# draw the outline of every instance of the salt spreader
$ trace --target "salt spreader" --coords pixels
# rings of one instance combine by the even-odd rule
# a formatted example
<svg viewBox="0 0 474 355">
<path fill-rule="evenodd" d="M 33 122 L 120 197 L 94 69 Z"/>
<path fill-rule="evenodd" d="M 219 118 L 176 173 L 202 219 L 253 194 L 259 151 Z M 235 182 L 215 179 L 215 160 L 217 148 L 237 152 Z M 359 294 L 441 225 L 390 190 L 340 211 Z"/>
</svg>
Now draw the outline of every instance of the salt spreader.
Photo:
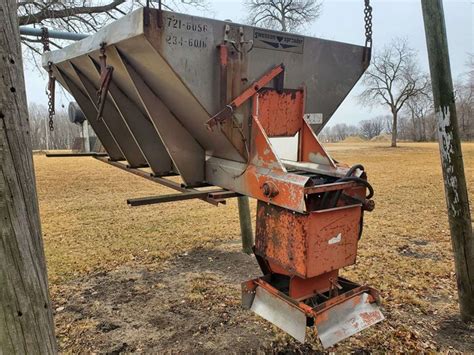
<svg viewBox="0 0 474 355">
<path fill-rule="evenodd" d="M 107 155 L 98 159 L 177 190 L 178 194 L 130 200 L 130 204 L 137 205 L 198 198 L 217 205 L 232 197 L 243 195 L 258 199 L 255 248 L 254 253 L 264 276 L 242 283 L 242 304 L 276 325 L 303 343 L 308 326 L 314 326 L 325 348 L 382 320 L 383 316 L 379 309 L 377 291 L 339 276 L 339 269 L 355 263 L 358 243 L 362 233 L 364 212 L 373 210 L 373 190 L 362 165 L 350 167 L 331 158 L 315 136 L 324 126 L 367 68 L 370 61 L 370 38 L 361 46 L 273 31 L 228 22 L 196 17 L 144 7 L 125 16 L 92 35 L 63 49 L 44 53 L 43 66 L 49 72 L 52 89 L 56 79 L 71 93 L 105 148 Z M 270 138 L 297 136 L 297 157 L 292 160 L 279 158 Z M 182 185 L 166 177 L 178 174 L 182 178 Z"/>
</svg>

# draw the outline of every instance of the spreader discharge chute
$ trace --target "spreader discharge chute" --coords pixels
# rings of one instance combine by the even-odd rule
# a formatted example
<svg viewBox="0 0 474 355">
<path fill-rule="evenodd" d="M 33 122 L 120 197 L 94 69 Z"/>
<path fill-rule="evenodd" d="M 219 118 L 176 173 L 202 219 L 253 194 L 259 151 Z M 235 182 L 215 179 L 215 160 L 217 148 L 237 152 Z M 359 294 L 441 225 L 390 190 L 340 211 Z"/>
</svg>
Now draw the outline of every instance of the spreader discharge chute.
<svg viewBox="0 0 474 355">
<path fill-rule="evenodd" d="M 129 200 L 132 206 L 197 198 L 217 205 L 229 198 L 244 195 L 258 199 L 254 253 L 264 276 L 242 283 L 242 304 L 304 343 L 307 327 L 314 326 L 325 348 L 382 320 L 383 316 L 378 307 L 378 291 L 340 277 L 339 270 L 356 262 L 357 248 L 362 233 L 364 212 L 373 210 L 372 191 L 363 165 L 350 166 L 337 162 L 328 155 L 316 137 L 364 72 L 370 62 L 370 45 L 361 46 L 279 32 L 148 8 L 142 8 L 120 19 L 93 35 L 60 50 L 43 54 L 43 65 L 73 96 L 109 155 L 98 159 L 177 190 L 179 194 Z M 272 137 L 297 137 L 296 160 L 281 159 L 272 145 Z M 182 185 L 166 177 L 180 174 Z"/>
</svg>

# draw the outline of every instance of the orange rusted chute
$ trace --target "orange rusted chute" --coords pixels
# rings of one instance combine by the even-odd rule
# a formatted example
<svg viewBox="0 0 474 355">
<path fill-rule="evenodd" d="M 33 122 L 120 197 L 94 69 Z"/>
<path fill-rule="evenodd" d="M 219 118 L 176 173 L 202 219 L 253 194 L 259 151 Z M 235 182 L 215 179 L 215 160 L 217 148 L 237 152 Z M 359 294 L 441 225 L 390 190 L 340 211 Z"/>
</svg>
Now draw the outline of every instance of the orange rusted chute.
<svg viewBox="0 0 474 355">
<path fill-rule="evenodd" d="M 358 241 L 362 232 L 364 210 L 372 210 L 374 205 L 371 199 L 373 192 L 362 166 L 349 167 L 342 164 L 337 164 L 328 156 L 313 133 L 303 112 L 305 96 L 305 89 L 287 90 L 280 88 L 261 88 L 285 73 L 282 65 L 274 68 L 235 99 L 223 110 L 208 121 L 210 126 L 225 122 L 230 119 L 232 112 L 252 98 L 252 141 L 255 147 L 250 162 L 268 169 L 267 174 L 258 178 L 250 163 L 242 174 L 248 174 L 247 183 L 250 189 L 260 190 L 267 200 L 260 198 L 257 207 L 256 239 L 254 253 L 265 276 L 242 283 L 243 305 L 278 326 L 304 343 L 307 325 L 315 325 L 323 346 L 328 347 L 382 320 L 383 316 L 377 305 L 378 293 L 374 289 L 354 283 L 339 276 L 339 269 L 354 264 L 356 260 Z M 298 134 L 298 161 L 293 163 L 295 170 L 286 174 L 285 181 L 268 178 L 279 173 L 278 160 L 272 151 L 268 138 L 278 136 L 293 136 Z M 309 174 L 307 166 L 317 170 L 319 164 L 311 163 L 316 160 L 332 175 L 343 174 L 341 178 L 331 179 L 323 174 L 312 174 L 311 178 L 301 190 L 305 196 L 305 213 L 301 214 L 271 203 L 280 196 L 282 205 L 291 204 L 294 196 L 289 190 L 293 176 Z"/>
<path fill-rule="evenodd" d="M 351 167 L 333 160 L 319 143 L 316 134 L 327 122 L 370 63 L 370 48 L 267 30 L 147 8 L 135 11 L 93 35 L 62 50 L 46 53 L 43 58 L 44 67 L 74 96 L 109 155 L 100 160 L 182 192 L 177 194 L 128 200 L 132 206 L 197 198 L 217 205 L 232 197 L 245 195 L 258 199 L 255 255 L 263 273 L 263 277 L 243 283 L 243 305 L 304 342 L 307 325 L 315 325 L 323 345 L 327 347 L 383 319 L 377 305 L 378 297 L 376 290 L 342 278 L 338 270 L 355 263 L 358 243 L 362 232 L 364 211 L 373 210 L 372 190 L 363 167 L 359 165 Z M 297 156 L 293 161 L 280 158 L 270 140 L 276 137 L 297 137 Z M 178 174 L 182 179 L 182 185 L 166 177 Z M 209 191 L 210 184 L 218 188 Z"/>
</svg>

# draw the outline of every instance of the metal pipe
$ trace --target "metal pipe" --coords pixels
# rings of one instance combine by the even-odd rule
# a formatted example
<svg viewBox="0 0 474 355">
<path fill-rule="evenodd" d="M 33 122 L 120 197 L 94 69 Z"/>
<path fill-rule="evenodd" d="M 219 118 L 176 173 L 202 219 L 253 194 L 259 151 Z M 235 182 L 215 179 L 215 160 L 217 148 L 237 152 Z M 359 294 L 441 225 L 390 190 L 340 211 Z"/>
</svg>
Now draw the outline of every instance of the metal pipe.
<svg viewBox="0 0 474 355">
<path fill-rule="evenodd" d="M 79 33 L 65 32 L 53 30 L 48 30 L 48 37 L 50 38 L 77 41 L 82 40 L 90 35 Z M 34 36 L 41 37 L 43 32 L 41 28 L 35 28 L 27 26 L 19 26 L 20 34 L 28 36 Z"/>
<path fill-rule="evenodd" d="M 238 198 L 238 207 L 240 224 L 241 230 L 242 248 L 243 252 L 249 255 L 253 253 L 254 238 L 253 233 L 251 216 L 250 211 L 249 200 L 248 196 L 242 196 Z"/>
</svg>

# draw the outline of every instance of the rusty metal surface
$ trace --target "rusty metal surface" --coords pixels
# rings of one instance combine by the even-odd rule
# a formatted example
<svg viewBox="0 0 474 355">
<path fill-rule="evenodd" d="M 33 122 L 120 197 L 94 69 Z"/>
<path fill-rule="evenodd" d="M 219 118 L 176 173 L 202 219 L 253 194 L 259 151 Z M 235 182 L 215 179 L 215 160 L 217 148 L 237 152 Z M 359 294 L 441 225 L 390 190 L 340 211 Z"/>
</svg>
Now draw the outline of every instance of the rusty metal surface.
<svg viewBox="0 0 474 355">
<path fill-rule="evenodd" d="M 288 294 L 292 299 L 299 300 L 304 300 L 314 296 L 318 294 L 322 294 L 330 290 L 332 286 L 331 280 L 337 279 L 338 275 L 338 270 L 335 270 L 315 277 L 309 278 L 301 278 L 297 276 L 291 277 L 289 283 L 289 290 Z"/>
<path fill-rule="evenodd" d="M 308 194 L 317 194 L 321 193 L 326 192 L 341 190 L 357 187 L 357 183 L 353 182 L 338 182 L 336 183 L 332 183 L 307 187 L 305 189 L 305 193 Z"/>
<path fill-rule="evenodd" d="M 301 129 L 304 106 L 304 96 L 302 90 L 286 90 L 279 94 L 276 90 L 266 89 L 258 93 L 258 118 L 262 126 L 268 137 L 292 137 Z"/>
<path fill-rule="evenodd" d="M 295 214 L 285 209 L 275 206 L 266 204 L 259 201 L 257 208 L 257 219 L 255 253 L 280 266 L 290 275 L 294 275 L 304 278 L 311 278 L 355 263 L 356 257 L 359 232 L 359 224 L 361 213 L 361 205 L 356 205 L 310 212 L 309 214 Z"/>
<path fill-rule="evenodd" d="M 46 153 L 46 157 L 97 157 L 105 157 L 109 155 L 107 153 L 93 152 L 79 152 L 77 153 Z"/>
</svg>

